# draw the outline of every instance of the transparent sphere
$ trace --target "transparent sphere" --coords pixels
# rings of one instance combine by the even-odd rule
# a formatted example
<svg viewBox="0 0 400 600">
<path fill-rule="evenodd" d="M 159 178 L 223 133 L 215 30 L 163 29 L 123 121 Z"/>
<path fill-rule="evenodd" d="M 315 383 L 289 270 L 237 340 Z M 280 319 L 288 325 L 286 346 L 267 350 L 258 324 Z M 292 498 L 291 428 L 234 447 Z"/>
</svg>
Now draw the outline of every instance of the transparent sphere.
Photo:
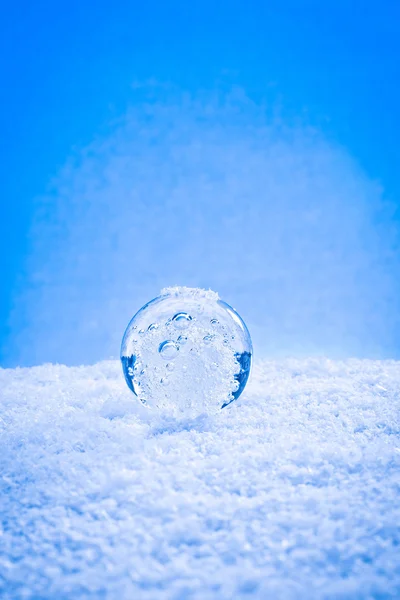
<svg viewBox="0 0 400 600">
<path fill-rule="evenodd" d="M 144 405 L 164 409 L 176 414 L 194 415 L 216 411 L 228 405 L 241 395 L 249 377 L 252 358 L 252 343 L 247 327 L 236 311 L 220 299 L 215 292 L 192 288 L 176 287 L 162 290 L 161 295 L 143 306 L 130 321 L 122 340 L 121 359 L 126 382 L 131 390 Z"/>
</svg>

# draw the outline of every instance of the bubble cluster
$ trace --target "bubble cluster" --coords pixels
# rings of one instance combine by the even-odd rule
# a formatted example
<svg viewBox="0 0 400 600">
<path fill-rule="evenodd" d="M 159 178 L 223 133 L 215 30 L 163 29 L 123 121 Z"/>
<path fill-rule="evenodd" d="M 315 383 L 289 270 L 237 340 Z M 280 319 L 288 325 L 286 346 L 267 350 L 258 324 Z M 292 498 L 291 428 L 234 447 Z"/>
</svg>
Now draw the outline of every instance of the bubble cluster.
<svg viewBox="0 0 400 600">
<path fill-rule="evenodd" d="M 130 389 L 144 405 L 163 409 L 171 412 L 192 415 L 219 410 L 238 398 L 246 385 L 251 368 L 252 348 L 250 336 L 245 324 L 236 311 L 220 299 L 216 293 L 192 288 L 168 288 L 159 296 L 141 308 L 128 325 L 122 341 L 121 358 L 126 381 Z"/>
</svg>

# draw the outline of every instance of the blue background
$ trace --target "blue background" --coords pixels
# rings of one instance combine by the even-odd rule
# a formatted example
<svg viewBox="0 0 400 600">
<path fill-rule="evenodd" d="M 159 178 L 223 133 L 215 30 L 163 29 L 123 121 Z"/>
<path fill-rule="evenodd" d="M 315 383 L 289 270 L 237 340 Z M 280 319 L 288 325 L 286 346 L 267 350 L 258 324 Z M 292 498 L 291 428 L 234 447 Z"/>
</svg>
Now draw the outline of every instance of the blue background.
<svg viewBox="0 0 400 600">
<path fill-rule="evenodd" d="M 36 266 L 43 256 L 52 252 L 52 237 L 46 245 L 46 228 L 38 234 L 45 246 L 42 255 L 32 247 L 32 223 L 37 215 L 39 198 L 53 191 L 52 182 L 71 156 L 75 156 L 96 139 L 114 135 L 113 123 L 131 107 L 141 107 L 144 99 L 135 89 L 149 80 L 196 94 L 218 90 L 224 94 L 239 86 L 255 105 L 265 104 L 287 124 L 300 122 L 318 130 L 327 142 L 346 149 L 369 179 L 381 184 L 380 200 L 386 212 L 375 211 L 369 227 L 379 226 L 378 237 L 390 239 L 388 254 L 383 253 L 380 264 L 385 282 L 392 281 L 383 305 L 379 304 L 379 279 L 368 311 L 386 312 L 388 321 L 379 328 L 365 354 L 373 356 L 400 356 L 400 344 L 396 344 L 397 283 L 399 179 L 400 65 L 400 5 L 396 2 L 206 2 L 147 2 L 65 2 L 39 2 L 4 6 L 0 25 L 2 104 L 0 113 L 2 138 L 1 153 L 2 217 L 0 227 L 2 287 L 0 314 L 3 365 L 26 364 L 50 360 L 87 362 L 107 356 L 115 345 L 83 338 L 74 340 L 77 346 L 86 348 L 79 353 L 61 333 L 56 345 L 46 343 L 58 316 L 46 325 L 46 334 L 42 341 L 33 324 L 35 311 L 26 316 L 26 304 L 31 302 L 24 292 L 31 287 L 32 271 L 28 258 L 36 256 Z M 261 307 L 252 320 L 251 304 L 225 285 L 229 300 L 255 325 L 260 321 Z M 291 336 L 278 350 L 288 353 L 297 352 L 307 337 L 307 325 L 294 342 Z M 131 299 L 132 313 L 146 299 L 158 279 Z M 21 352 L 21 335 L 36 342 L 35 353 Z M 361 354 L 362 344 L 345 345 L 341 354 Z M 317 351 L 330 353 L 333 349 L 318 338 L 313 345 Z M 162 105 L 165 92 L 154 86 L 152 100 Z M 339 322 L 344 313 L 343 306 L 329 309 Z M 205 276 L 188 282 L 208 286 Z M 68 354 L 59 350 L 67 341 L 71 349 Z M 180 284 L 191 279 L 174 273 Z M 369 329 L 367 318 L 357 327 Z M 127 320 L 124 310 L 117 327 Z M 260 288 L 256 294 L 268 293 L 268 287 Z M 212 283 L 226 291 L 217 278 Z"/>
</svg>

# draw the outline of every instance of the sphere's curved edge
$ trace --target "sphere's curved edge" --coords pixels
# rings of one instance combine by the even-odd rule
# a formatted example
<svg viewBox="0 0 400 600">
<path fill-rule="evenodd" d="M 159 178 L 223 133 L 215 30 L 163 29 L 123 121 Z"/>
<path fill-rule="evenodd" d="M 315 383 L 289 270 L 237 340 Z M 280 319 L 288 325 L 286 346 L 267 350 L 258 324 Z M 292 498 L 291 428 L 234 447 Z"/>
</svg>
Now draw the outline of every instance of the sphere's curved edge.
<svg viewBox="0 0 400 600">
<path fill-rule="evenodd" d="M 235 377 L 239 384 L 238 390 L 233 392 L 231 398 L 221 405 L 221 409 L 222 409 L 230 405 L 235 401 L 239 399 L 243 392 L 246 386 L 248 381 L 251 374 L 252 366 L 252 359 L 253 357 L 252 352 L 244 352 L 241 356 L 237 356 L 238 361 L 241 367 L 240 372 Z"/>
<path fill-rule="evenodd" d="M 237 323 L 242 327 L 248 338 L 251 351 L 251 355 L 253 355 L 253 346 L 251 336 L 247 326 L 245 322 L 239 314 L 233 307 L 223 300 L 219 298 L 218 303 L 228 310 L 228 311 Z"/>
<path fill-rule="evenodd" d="M 161 294 L 149 301 L 138 310 L 133 316 L 130 320 L 124 332 L 120 348 L 120 359 L 125 358 L 129 355 L 123 354 L 123 349 L 127 334 L 129 332 L 132 322 L 137 318 L 139 314 L 145 311 L 149 306 L 154 304 L 164 299 L 165 295 Z"/>
<path fill-rule="evenodd" d="M 238 392 L 233 392 L 233 397 L 222 405 L 221 409 L 231 405 L 234 402 L 241 396 L 247 384 L 252 372 L 254 352 L 251 335 L 245 322 L 239 314 L 233 307 L 223 300 L 219 298 L 218 304 L 222 305 L 231 315 L 234 319 L 243 329 L 249 344 L 249 352 L 243 354 L 247 355 L 240 358 L 247 361 L 247 367 L 243 369 L 246 375 L 240 386 Z"/>
</svg>

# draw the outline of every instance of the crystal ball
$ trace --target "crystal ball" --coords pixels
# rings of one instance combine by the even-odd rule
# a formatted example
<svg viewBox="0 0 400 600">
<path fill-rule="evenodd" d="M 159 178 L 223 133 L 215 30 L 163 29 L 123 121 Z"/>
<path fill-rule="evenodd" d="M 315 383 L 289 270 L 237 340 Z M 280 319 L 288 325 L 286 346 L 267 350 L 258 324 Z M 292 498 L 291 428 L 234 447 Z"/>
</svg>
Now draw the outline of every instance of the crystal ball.
<svg viewBox="0 0 400 600">
<path fill-rule="evenodd" d="M 121 361 L 126 382 L 129 388 L 142 404 L 150 408 L 162 409 L 173 413 L 193 416 L 205 413 L 216 412 L 230 404 L 241 395 L 249 378 L 252 359 L 252 345 L 249 332 L 243 320 L 233 308 L 219 298 L 218 293 L 195 288 L 175 287 L 162 290 L 161 295 L 149 302 L 138 311 L 128 325 L 123 337 L 121 349 Z"/>
</svg>

